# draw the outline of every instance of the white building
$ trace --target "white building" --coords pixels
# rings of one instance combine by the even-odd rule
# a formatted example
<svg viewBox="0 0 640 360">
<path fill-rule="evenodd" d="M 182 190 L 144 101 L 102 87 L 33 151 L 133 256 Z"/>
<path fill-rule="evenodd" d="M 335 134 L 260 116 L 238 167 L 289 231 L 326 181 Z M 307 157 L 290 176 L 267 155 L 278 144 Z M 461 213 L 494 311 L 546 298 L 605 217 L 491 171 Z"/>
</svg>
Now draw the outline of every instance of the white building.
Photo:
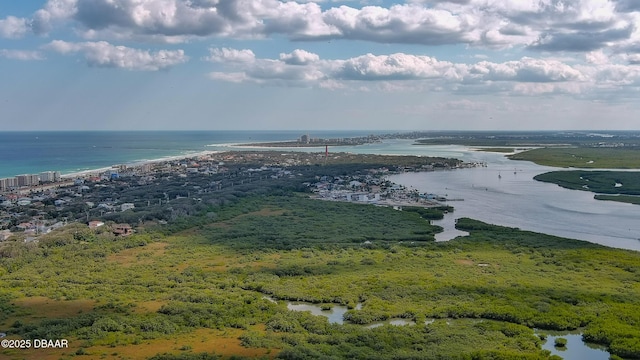
<svg viewBox="0 0 640 360">
<path fill-rule="evenodd" d="M 40 173 L 39 177 L 41 182 L 57 182 L 61 180 L 61 176 L 60 172 L 56 171 L 48 171 Z"/>
<path fill-rule="evenodd" d="M 8 190 L 12 188 L 17 187 L 17 182 L 15 177 L 11 177 L 13 178 L 6 178 L 0 179 L 0 190 Z"/>
<path fill-rule="evenodd" d="M 24 175 L 19 175 L 15 177 L 15 178 L 17 182 L 17 186 L 20 187 L 37 185 L 40 183 L 40 179 L 39 175 L 29 174 L 22 174 Z"/>
<path fill-rule="evenodd" d="M 120 205 L 121 211 L 125 211 L 128 210 L 136 208 L 134 207 L 136 206 L 132 203 L 124 203 Z"/>
<path fill-rule="evenodd" d="M 31 204 L 31 199 L 29 198 L 21 198 L 17 201 L 17 205 L 22 206 L 26 206 Z"/>
</svg>

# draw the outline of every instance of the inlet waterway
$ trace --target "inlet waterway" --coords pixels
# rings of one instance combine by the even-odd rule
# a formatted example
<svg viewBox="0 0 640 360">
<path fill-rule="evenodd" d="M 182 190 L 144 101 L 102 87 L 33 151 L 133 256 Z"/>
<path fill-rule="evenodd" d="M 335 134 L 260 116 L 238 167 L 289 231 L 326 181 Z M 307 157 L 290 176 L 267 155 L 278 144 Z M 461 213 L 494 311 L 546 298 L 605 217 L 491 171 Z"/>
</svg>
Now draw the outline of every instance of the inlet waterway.
<svg viewBox="0 0 640 360">
<path fill-rule="evenodd" d="M 454 218 L 469 217 L 489 223 L 593 242 L 612 247 L 640 250 L 640 206 L 608 201 L 595 200 L 591 192 L 564 189 L 554 184 L 544 183 L 533 180 L 534 176 L 548 170 L 536 165 L 513 161 L 513 163 L 489 163 L 487 167 L 423 173 L 408 173 L 390 176 L 391 181 L 426 192 L 439 194 L 451 198 L 460 198 L 465 200 L 450 203 L 456 208 L 453 213 L 446 215 L 446 219 L 439 224 L 447 230 L 449 235 L 455 236 L 459 233 L 453 232 Z"/>
<path fill-rule="evenodd" d="M 611 247 L 635 250 L 640 250 L 640 206 L 610 201 L 595 200 L 592 192 L 564 189 L 554 184 L 538 182 L 532 178 L 541 173 L 563 169 L 538 165 L 532 162 L 510 160 L 500 153 L 477 151 L 470 147 L 457 145 L 414 145 L 414 140 L 390 139 L 382 142 L 356 146 L 330 147 L 328 152 L 347 152 L 363 154 L 431 156 L 461 159 L 466 162 L 486 163 L 486 167 L 467 168 L 454 170 L 399 174 L 390 176 L 388 180 L 420 191 L 463 200 L 449 202 L 456 210 L 445 216 L 444 220 L 435 223 L 444 227 L 444 233 L 438 235 L 436 239 L 442 241 L 466 234 L 454 228 L 456 218 L 469 217 L 489 223 L 591 242 Z M 319 148 L 278 148 L 284 150 L 317 152 Z M 250 148 L 257 150 L 266 148 Z"/>
<path fill-rule="evenodd" d="M 414 140 L 386 139 L 381 142 L 355 146 L 329 147 L 329 162 L 333 153 L 340 152 L 367 154 L 435 156 L 460 159 L 467 162 L 485 162 L 487 167 L 420 173 L 407 173 L 389 177 L 394 182 L 426 192 L 465 200 L 450 203 L 456 208 L 442 223 L 446 232 L 437 236 L 439 240 L 446 240 L 462 234 L 452 228 L 456 218 L 469 217 L 494 224 L 593 242 L 612 247 L 640 250 L 640 206 L 592 199 L 594 194 L 590 192 L 564 189 L 552 184 L 538 182 L 532 179 L 536 174 L 559 169 L 537 165 L 530 162 L 508 160 L 503 154 L 477 151 L 465 146 L 451 145 L 423 146 L 414 144 Z M 256 147 L 238 147 L 231 144 L 266 141 L 278 141 L 297 138 L 299 132 L 138 132 L 131 133 L 113 132 L 60 132 L 28 133 L 1 133 L 2 165 L 0 177 L 51 170 L 57 170 L 65 173 L 99 168 L 115 164 L 162 158 L 204 151 L 251 150 L 274 150 L 274 148 Z M 323 137 L 339 137 L 360 136 L 362 132 L 327 132 L 313 135 Z M 325 150 L 317 147 L 303 148 L 277 148 L 283 150 L 317 152 Z"/>
<path fill-rule="evenodd" d="M 592 192 L 564 189 L 554 184 L 539 182 L 533 179 L 535 175 L 560 169 L 535 164 L 531 162 L 510 160 L 502 154 L 476 151 L 465 146 L 416 146 L 399 140 L 354 148 L 353 152 L 453 157 L 469 162 L 484 162 L 487 166 L 452 170 L 401 174 L 389 176 L 390 181 L 428 193 L 432 193 L 452 199 L 464 199 L 449 203 L 456 209 L 439 224 L 445 228 L 445 233 L 437 240 L 446 240 L 462 234 L 453 228 L 456 218 L 468 217 L 489 223 L 591 242 L 617 248 L 640 250 L 640 206 L 610 201 L 595 200 Z"/>
</svg>

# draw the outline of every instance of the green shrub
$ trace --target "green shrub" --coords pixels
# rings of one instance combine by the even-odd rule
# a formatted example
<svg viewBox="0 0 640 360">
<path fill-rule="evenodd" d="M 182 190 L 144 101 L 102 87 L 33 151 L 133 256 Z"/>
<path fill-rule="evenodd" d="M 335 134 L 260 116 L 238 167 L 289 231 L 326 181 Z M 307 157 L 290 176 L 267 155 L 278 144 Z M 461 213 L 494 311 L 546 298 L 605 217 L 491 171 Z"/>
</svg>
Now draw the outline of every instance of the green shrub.
<svg viewBox="0 0 640 360">
<path fill-rule="evenodd" d="M 559 337 L 555 339 L 554 344 L 555 347 L 566 347 L 567 341 L 567 339 Z"/>
</svg>

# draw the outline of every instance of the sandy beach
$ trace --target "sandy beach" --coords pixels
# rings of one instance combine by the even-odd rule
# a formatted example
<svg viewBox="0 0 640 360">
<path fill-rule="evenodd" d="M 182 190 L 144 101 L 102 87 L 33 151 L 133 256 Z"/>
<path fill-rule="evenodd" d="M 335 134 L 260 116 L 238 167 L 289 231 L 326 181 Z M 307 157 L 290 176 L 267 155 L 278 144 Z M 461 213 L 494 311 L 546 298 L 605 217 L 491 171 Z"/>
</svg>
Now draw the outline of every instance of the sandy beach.
<svg viewBox="0 0 640 360">
<path fill-rule="evenodd" d="M 217 151 L 208 150 L 190 154 L 179 155 L 160 158 L 156 159 L 144 160 L 120 164 L 115 164 L 111 166 L 74 172 L 70 173 L 62 174 L 60 178 L 65 179 L 84 178 L 86 177 L 97 176 L 107 171 L 123 165 L 127 167 L 138 167 L 150 164 L 156 164 L 160 163 L 194 158 L 224 152 L 222 151 Z"/>
</svg>

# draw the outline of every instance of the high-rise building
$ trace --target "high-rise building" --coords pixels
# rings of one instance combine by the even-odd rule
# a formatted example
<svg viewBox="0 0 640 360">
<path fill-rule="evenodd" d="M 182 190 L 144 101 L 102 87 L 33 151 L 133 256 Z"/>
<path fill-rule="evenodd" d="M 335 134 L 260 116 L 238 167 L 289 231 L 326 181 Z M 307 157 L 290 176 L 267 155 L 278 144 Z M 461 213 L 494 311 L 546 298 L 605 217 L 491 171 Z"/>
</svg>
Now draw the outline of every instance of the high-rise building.
<svg viewBox="0 0 640 360">
<path fill-rule="evenodd" d="M 56 171 L 48 171 L 40 173 L 39 177 L 41 182 L 56 182 L 60 181 L 61 177 L 61 176 L 60 172 Z"/>
<path fill-rule="evenodd" d="M 17 184 L 18 187 L 37 185 L 40 183 L 40 179 L 39 175 L 35 174 L 22 174 L 24 175 L 19 175 L 15 177 Z"/>
<path fill-rule="evenodd" d="M 2 178 L 4 179 L 0 179 L 0 190 L 4 190 L 2 191 L 8 190 L 17 186 L 16 179 L 14 178 Z"/>
</svg>

